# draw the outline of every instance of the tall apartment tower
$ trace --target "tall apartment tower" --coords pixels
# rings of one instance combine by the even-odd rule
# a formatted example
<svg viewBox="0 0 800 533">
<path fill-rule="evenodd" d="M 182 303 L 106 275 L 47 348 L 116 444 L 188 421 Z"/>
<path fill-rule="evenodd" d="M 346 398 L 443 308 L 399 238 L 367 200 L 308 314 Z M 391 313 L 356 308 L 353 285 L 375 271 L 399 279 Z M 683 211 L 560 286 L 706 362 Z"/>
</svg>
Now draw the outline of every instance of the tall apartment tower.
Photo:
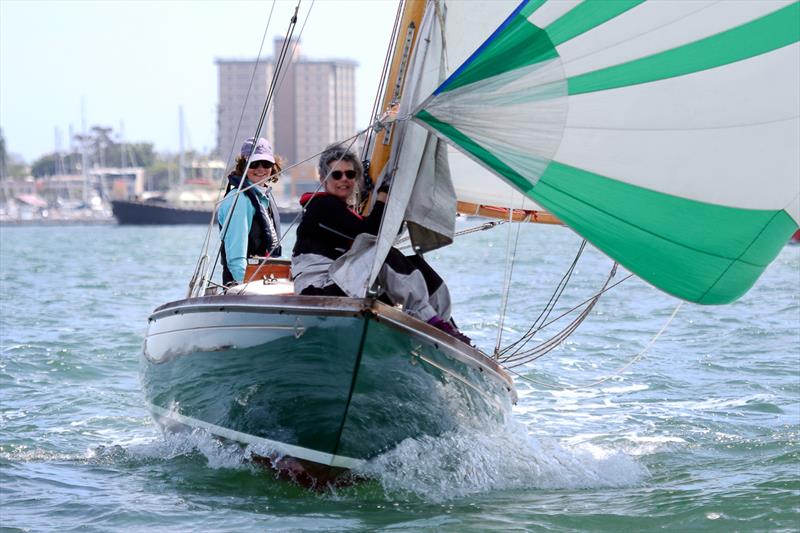
<svg viewBox="0 0 800 533">
<path fill-rule="evenodd" d="M 355 133 L 355 86 L 354 82 L 356 63 L 350 60 L 311 60 L 301 56 L 299 42 L 289 47 L 295 50 L 291 60 L 285 62 L 278 90 L 273 98 L 273 105 L 262 129 L 262 135 L 271 141 L 276 152 L 285 159 L 288 165 L 295 165 L 308 158 L 308 162 L 291 170 L 292 181 L 299 190 L 307 190 L 316 179 L 316 155 L 331 143 L 346 140 Z M 254 134 L 274 72 L 274 66 L 283 42 L 282 37 L 274 40 L 274 56 L 256 64 L 255 60 L 217 60 L 218 72 L 218 126 L 217 149 L 221 158 L 227 159 L 231 149 L 236 156 L 243 141 Z M 246 104 L 245 100 L 252 79 L 252 84 Z"/>
</svg>

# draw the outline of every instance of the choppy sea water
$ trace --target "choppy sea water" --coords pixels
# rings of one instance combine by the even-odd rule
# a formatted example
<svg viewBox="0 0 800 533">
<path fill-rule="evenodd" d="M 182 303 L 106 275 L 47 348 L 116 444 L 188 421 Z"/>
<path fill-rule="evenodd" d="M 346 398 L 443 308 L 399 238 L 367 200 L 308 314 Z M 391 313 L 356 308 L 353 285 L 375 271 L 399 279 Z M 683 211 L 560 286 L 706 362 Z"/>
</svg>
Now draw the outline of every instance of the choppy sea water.
<svg viewBox="0 0 800 533">
<path fill-rule="evenodd" d="M 787 246 L 749 293 L 732 305 L 711 308 L 685 304 L 649 350 L 644 351 L 679 303 L 633 277 L 606 293 L 581 327 L 558 348 L 522 369 L 516 381 L 520 399 L 509 425 L 404 442 L 366 466 L 374 482 L 316 494 L 275 479 L 273 474 L 247 462 L 245 452 L 202 435 L 165 436 L 152 424 L 139 389 L 138 358 L 148 314 L 158 305 L 184 296 L 205 227 L 97 227 L 0 227 L 0 529 L 4 531 L 119 531 L 156 530 L 235 531 L 266 529 L 289 531 L 641 531 L 659 529 L 677 531 L 797 531 L 800 526 L 800 246 Z M 503 314 L 502 346 L 525 332 L 552 294 L 576 254 L 581 240 L 563 227 L 504 227 L 460 237 L 456 245 L 427 256 L 450 284 L 457 323 L 483 350 L 492 351 L 497 340 L 509 242 L 516 247 L 510 295 Z M 591 248 L 584 253 L 552 317 L 589 297 L 604 283 L 612 263 Z M 467 219 L 459 229 L 478 223 Z"/>
</svg>

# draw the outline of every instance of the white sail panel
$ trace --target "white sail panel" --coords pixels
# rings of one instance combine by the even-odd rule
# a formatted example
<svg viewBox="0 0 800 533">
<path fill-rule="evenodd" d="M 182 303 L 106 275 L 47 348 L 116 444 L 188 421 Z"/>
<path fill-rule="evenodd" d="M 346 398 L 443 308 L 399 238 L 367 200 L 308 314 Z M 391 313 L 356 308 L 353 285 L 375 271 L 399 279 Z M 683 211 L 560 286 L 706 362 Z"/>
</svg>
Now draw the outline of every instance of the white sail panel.
<svg viewBox="0 0 800 533">
<path fill-rule="evenodd" d="M 446 69 L 447 76 L 457 69 L 496 29 L 507 17 L 510 12 L 519 4 L 519 0 L 494 0 L 490 2 L 480 2 L 457 0 L 448 0 L 440 4 L 444 6 L 445 27 L 443 33 L 444 52 L 447 60 Z"/>
<path fill-rule="evenodd" d="M 687 1 L 671 2 L 667 1 L 645 2 L 626 12 L 556 47 L 557 51 L 563 62 L 566 75 L 570 77 L 620 64 L 694 42 L 745 23 L 787 6 L 792 1 L 747 1 L 735 0 L 722 2 Z"/>
<path fill-rule="evenodd" d="M 546 2 L 533 13 L 528 19 L 531 23 L 541 28 L 545 28 L 582 3 L 583 0 L 562 0 L 557 2 Z"/>
</svg>

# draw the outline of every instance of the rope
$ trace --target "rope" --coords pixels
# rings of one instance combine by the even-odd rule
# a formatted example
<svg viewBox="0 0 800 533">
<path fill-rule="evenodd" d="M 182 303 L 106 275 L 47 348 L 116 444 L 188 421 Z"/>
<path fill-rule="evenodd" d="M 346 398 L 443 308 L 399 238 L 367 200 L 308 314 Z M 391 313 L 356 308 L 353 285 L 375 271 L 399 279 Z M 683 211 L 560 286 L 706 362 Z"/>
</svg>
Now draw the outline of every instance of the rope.
<svg viewBox="0 0 800 533">
<path fill-rule="evenodd" d="M 536 333 L 543 328 L 541 326 L 536 329 L 536 325 L 541 321 L 543 323 L 549 316 L 555 305 L 563 293 L 570 279 L 575 267 L 585 248 L 586 242 L 587 241 L 583 240 L 576 255 L 566 273 L 564 274 L 551 295 L 547 303 L 526 333 L 519 339 L 505 347 L 502 351 L 503 355 L 519 344 L 523 340 L 527 343 L 525 339 L 531 337 Z"/>
<path fill-rule="evenodd" d="M 212 213 L 201 248 L 200 256 L 196 264 L 195 270 L 189 284 L 188 297 L 191 297 L 196 286 L 198 287 L 198 293 L 203 293 L 205 285 L 203 280 L 207 278 L 203 274 L 209 259 L 208 251 L 217 211 L 218 202 Z M 238 136 L 251 92 L 263 49 L 265 44 L 277 0 L 273 0 L 262 37 L 254 65 L 251 74 L 250 80 L 236 128 L 236 135 Z M 226 168 L 231 167 L 235 146 L 231 146 L 226 161 Z M 217 196 L 222 196 L 222 192 L 225 188 L 225 182 L 220 179 L 220 188 Z M 196 285 L 198 281 L 202 281 L 200 285 Z"/>
<path fill-rule="evenodd" d="M 513 225 L 509 225 L 506 252 L 506 269 L 500 308 L 499 317 L 498 329 L 494 351 L 494 356 L 496 360 L 499 356 L 505 317 L 506 316 L 508 300 L 514 263 L 519 236 L 519 224 L 517 227 L 516 239 L 512 251 L 511 242 L 511 238 Z M 509 209 L 509 217 L 507 222 L 513 222 L 513 209 Z"/>
<path fill-rule="evenodd" d="M 656 333 L 643 350 L 638 353 L 629 361 L 610 375 L 592 382 L 578 385 L 563 386 L 537 380 L 526 376 L 507 367 L 508 371 L 523 380 L 539 385 L 553 389 L 562 390 L 575 390 L 593 387 L 619 376 L 634 364 L 640 360 L 649 350 L 659 337 L 660 337 L 670 324 L 683 304 L 683 301 L 680 301 L 660 330 Z"/>
<path fill-rule="evenodd" d="M 282 46 L 277 58 L 273 76 L 254 135 L 255 139 L 259 137 L 271 105 L 273 96 L 282 85 L 285 75 L 283 67 L 296 25 L 300 1 L 298 1 L 286 32 Z M 193 292 L 201 271 L 200 266 L 204 266 L 203 270 L 208 269 L 208 250 L 219 205 L 224 199 L 224 195 L 215 205 L 195 272 L 189 285 L 189 297 Z M 272 6 L 259 51 L 243 106 L 236 132 L 238 133 L 246 107 L 246 103 L 252 90 L 252 86 L 274 9 L 275 1 Z M 234 210 L 245 180 L 241 179 L 231 207 L 222 226 L 220 234 L 220 242 L 223 240 L 228 228 L 231 216 Z M 219 262 L 220 253 L 218 249 L 210 273 L 202 275 L 198 289 L 198 293 L 203 293 L 207 283 L 213 277 L 216 266 Z M 300 36 L 302 34 L 314 4 L 313 0 L 301 27 Z M 228 164 L 230 164 L 235 146 L 232 146 L 228 158 Z M 250 158 L 245 165 L 245 176 L 250 164 Z M 293 54 L 298 42 L 295 41 L 292 53 Z"/>
</svg>

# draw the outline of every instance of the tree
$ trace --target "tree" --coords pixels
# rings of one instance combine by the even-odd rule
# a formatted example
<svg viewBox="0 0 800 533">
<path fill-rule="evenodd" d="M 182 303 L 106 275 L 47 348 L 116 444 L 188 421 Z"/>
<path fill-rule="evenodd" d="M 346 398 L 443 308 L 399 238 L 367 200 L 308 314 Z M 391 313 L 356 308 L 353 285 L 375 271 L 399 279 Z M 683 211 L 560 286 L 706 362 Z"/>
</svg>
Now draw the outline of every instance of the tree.
<svg viewBox="0 0 800 533">
<path fill-rule="evenodd" d="M 2 129 L 0 127 L 0 179 L 5 179 L 8 175 L 8 167 L 5 138 L 2 133 Z"/>
<path fill-rule="evenodd" d="M 76 173 L 80 167 L 81 155 L 77 153 L 61 154 L 54 152 L 42 156 L 33 162 L 31 169 L 31 174 L 35 177 L 45 177 L 54 175 Z"/>
<path fill-rule="evenodd" d="M 34 161 L 31 167 L 31 174 L 35 177 L 40 177 L 51 176 L 57 174 L 58 156 L 52 153 L 43 156 Z"/>
</svg>

